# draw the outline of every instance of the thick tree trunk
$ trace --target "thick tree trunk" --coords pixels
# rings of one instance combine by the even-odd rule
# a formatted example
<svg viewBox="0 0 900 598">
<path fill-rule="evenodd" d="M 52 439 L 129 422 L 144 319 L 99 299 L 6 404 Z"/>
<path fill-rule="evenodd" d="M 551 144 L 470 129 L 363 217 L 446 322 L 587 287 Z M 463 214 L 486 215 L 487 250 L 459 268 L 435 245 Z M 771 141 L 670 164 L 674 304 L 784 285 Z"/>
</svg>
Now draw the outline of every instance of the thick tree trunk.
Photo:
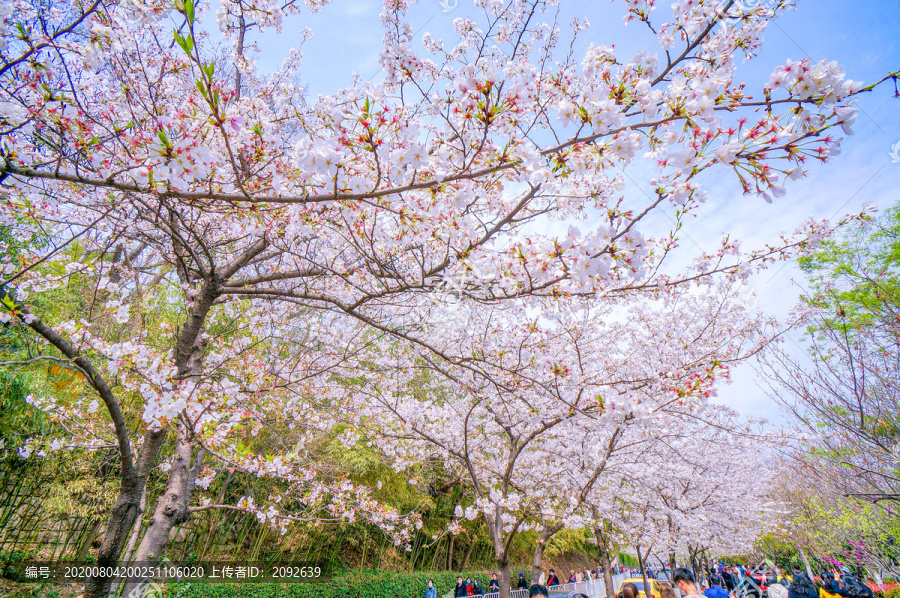
<svg viewBox="0 0 900 598">
<path fill-rule="evenodd" d="M 596 532 L 600 549 L 599 554 L 599 559 L 603 577 L 607 598 L 613 598 L 615 593 L 611 570 L 611 564 L 609 556 L 609 548 L 607 544 L 607 536 L 598 528 Z"/>
<path fill-rule="evenodd" d="M 640 546 L 636 546 L 636 548 L 638 559 L 638 563 L 640 568 L 643 584 L 645 598 L 652 598 L 652 594 L 650 590 L 649 591 L 650 586 L 649 586 L 644 563 L 644 558 L 642 554 Z M 650 550 L 648 547 L 647 555 L 649 556 Z"/>
<path fill-rule="evenodd" d="M 92 363 L 54 330 L 38 319 L 25 322 L 25 317 L 31 313 L 22 307 L 19 311 L 19 316 L 26 324 L 56 347 L 79 367 L 106 406 L 115 429 L 123 473 L 118 497 L 106 523 L 106 528 L 96 564 L 100 570 L 118 565 L 123 548 L 140 510 L 139 504 L 150 471 L 154 465 L 168 430 L 149 431 L 145 434 L 137 464 L 133 464 L 128 428 L 120 405 L 108 384 Z M 202 372 L 202 360 L 206 341 L 201 339 L 201 333 L 207 316 L 219 294 L 220 286 L 267 247 L 269 241 L 261 239 L 221 270 L 210 264 L 210 271 L 178 336 L 174 349 L 174 360 L 179 379 L 199 376 Z M 181 457 L 180 445 L 187 444 L 187 463 L 185 471 L 174 480 L 170 474 L 169 486 L 154 515 L 175 509 L 179 517 L 185 517 L 197 471 L 191 466 L 191 447 L 186 434 L 179 436 L 176 455 Z M 107 593 L 113 580 L 111 577 L 89 577 L 85 583 L 84 598 L 99 598 Z M 165 537 L 160 541 L 157 534 L 148 533 L 144 540 L 148 542 L 147 550 L 138 549 L 137 562 L 148 554 L 154 554 L 156 559 L 167 541 L 168 528 Z M 183 260 L 179 259 L 178 272 L 182 283 L 192 281 Z M 180 241 L 176 234 L 173 238 L 177 252 L 186 253 L 180 247 Z M 203 450 L 199 449 L 197 464 L 202 463 Z M 6 297 L 8 293 L 4 288 L 0 294 Z"/>
<path fill-rule="evenodd" d="M 103 540 L 98 552 L 97 564 L 99 571 L 104 568 L 117 566 L 129 534 L 140 511 L 140 502 L 150 470 L 155 466 L 156 460 L 165 436 L 165 429 L 157 432 L 149 432 L 145 435 L 135 473 L 134 475 L 123 477 L 116 502 L 107 520 Z M 84 598 L 99 598 L 107 595 L 114 577 L 88 577 L 85 584 Z"/>
<path fill-rule="evenodd" d="M 500 598 L 508 598 L 510 594 L 509 593 L 512 588 L 512 582 L 511 571 L 509 565 L 508 560 L 501 560 L 497 559 L 497 564 L 500 575 L 499 576 L 500 590 L 499 594 Z"/>
<path fill-rule="evenodd" d="M 543 554 L 549 541 L 562 527 L 562 523 L 558 523 L 552 526 L 543 528 L 535 548 L 532 567 L 531 578 L 533 583 L 538 583 L 542 570 Z"/>
<path fill-rule="evenodd" d="M 602 571 L 606 594 L 606 598 L 614 598 L 615 592 L 611 570 L 611 564 L 610 552 L 612 548 L 610 535 L 611 527 L 610 523 L 606 520 L 602 520 L 600 524 L 594 529 L 598 544 L 600 564 Z M 599 520 L 599 511 L 594 505 L 590 508 L 595 521 Z"/>
<path fill-rule="evenodd" d="M 134 562 L 149 567 L 156 565 L 168 544 L 170 531 L 174 526 L 186 521 L 189 515 L 189 506 L 194 487 L 194 483 L 203 461 L 204 449 L 200 448 L 194 458 L 194 445 L 190 440 L 190 432 L 180 420 L 177 426 L 176 446 L 172 465 L 169 471 L 166 491 L 158 500 L 147 531 L 142 539 L 134 557 Z M 179 332 L 174 349 L 174 362 L 179 380 L 197 378 L 202 374 L 203 358 L 206 342 L 201 335 L 206 319 L 219 292 L 220 285 L 237 271 L 247 261 L 263 250 L 266 244 L 263 239 L 218 275 L 214 270 L 205 281 L 195 299 L 194 306 Z M 125 596 L 140 596 L 146 591 L 147 579 L 129 578 L 124 589 Z M 179 276 L 182 282 L 190 282 L 191 278 L 180 261 Z M 173 236 L 177 251 L 179 241 Z"/>
<path fill-rule="evenodd" d="M 673 573 L 676 568 L 676 554 L 673 550 L 669 554 L 670 575 Z"/>
<path fill-rule="evenodd" d="M 534 580 L 533 583 L 537 583 L 537 581 L 540 577 L 542 570 L 543 553 L 546 547 L 545 543 L 546 541 L 543 533 L 542 532 L 540 539 L 537 543 L 534 551 L 531 575 L 531 579 Z"/>
<path fill-rule="evenodd" d="M 204 455 L 204 449 L 200 448 L 195 457 L 189 430 L 179 422 L 175 450 L 165 492 L 159 499 L 147 530 L 139 545 L 133 560 L 142 567 L 152 567 L 158 564 L 161 556 L 168 545 L 170 531 L 177 525 L 184 523 L 189 517 L 189 506 L 194 487 L 194 482 L 202 466 Z M 149 580 L 141 578 L 130 578 L 124 589 L 124 595 L 139 596 Z"/>
<path fill-rule="evenodd" d="M 147 498 L 146 486 L 141 498 L 138 515 L 135 519 L 127 545 L 121 558 L 121 563 L 125 565 L 129 564 L 140 534 L 143 513 L 146 510 Z M 117 594 L 118 588 L 124 580 L 124 577 L 120 577 L 112 583 L 108 594 L 108 598 L 114 598 Z"/>
<path fill-rule="evenodd" d="M 128 479 L 123 479 L 116 502 L 106 522 L 106 527 L 102 542 L 98 552 L 97 565 L 98 570 L 118 565 L 121 553 L 138 513 L 142 484 L 133 477 Z M 106 595 L 113 578 L 105 576 L 88 577 L 85 587 L 85 598 L 99 598 Z"/>
<path fill-rule="evenodd" d="M 494 550 L 494 556 L 497 568 L 500 574 L 499 583 L 500 585 L 499 598 L 509 598 L 512 587 L 512 579 L 507 548 L 503 540 L 502 529 L 500 522 L 500 514 L 498 513 L 493 519 L 485 515 L 485 520 L 491 539 Z"/>
</svg>

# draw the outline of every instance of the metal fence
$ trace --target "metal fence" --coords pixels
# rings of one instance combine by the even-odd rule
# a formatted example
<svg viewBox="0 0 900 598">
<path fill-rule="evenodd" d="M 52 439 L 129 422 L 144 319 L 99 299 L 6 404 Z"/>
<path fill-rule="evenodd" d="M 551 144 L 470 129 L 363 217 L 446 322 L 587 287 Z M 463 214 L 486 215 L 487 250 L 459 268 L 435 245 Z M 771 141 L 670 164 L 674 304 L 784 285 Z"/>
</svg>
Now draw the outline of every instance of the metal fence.
<svg viewBox="0 0 900 598">
<path fill-rule="evenodd" d="M 606 586 L 602 577 L 598 579 L 592 579 L 579 582 L 568 583 L 553 587 L 554 590 L 566 592 L 577 592 L 586 595 L 590 598 L 607 598 L 606 593 Z M 627 574 L 616 574 L 612 576 L 613 588 L 616 589 L 623 580 L 630 576 Z"/>
</svg>

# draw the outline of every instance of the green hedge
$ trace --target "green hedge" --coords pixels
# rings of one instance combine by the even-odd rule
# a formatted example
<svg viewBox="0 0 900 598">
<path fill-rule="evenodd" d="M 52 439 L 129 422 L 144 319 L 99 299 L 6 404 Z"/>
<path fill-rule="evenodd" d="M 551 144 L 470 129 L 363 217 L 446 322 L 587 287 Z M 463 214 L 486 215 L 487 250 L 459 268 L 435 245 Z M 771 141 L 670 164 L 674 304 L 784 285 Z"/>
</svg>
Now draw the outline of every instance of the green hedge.
<svg viewBox="0 0 900 598">
<path fill-rule="evenodd" d="M 223 583 L 185 583 L 171 586 L 167 596 L 173 598 L 423 598 L 429 579 L 433 580 L 438 593 L 438 598 L 452 596 L 458 574 L 465 578 L 477 579 L 486 592 L 491 575 L 481 572 L 466 572 L 461 574 L 450 571 L 426 572 L 401 573 L 355 572 L 336 576 L 327 581 L 290 584 L 260 583 L 245 584 Z"/>
</svg>

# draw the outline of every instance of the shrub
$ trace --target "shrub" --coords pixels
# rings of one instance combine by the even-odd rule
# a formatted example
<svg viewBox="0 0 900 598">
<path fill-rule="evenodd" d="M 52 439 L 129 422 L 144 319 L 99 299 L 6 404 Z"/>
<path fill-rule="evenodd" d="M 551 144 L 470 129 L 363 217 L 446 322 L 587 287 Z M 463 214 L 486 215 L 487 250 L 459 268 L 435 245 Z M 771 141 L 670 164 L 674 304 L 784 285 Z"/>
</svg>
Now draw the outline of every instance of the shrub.
<svg viewBox="0 0 900 598">
<path fill-rule="evenodd" d="M 486 592 L 491 575 L 481 572 L 469 572 L 459 573 L 450 571 L 402 573 L 378 573 L 370 571 L 358 571 L 337 576 L 323 582 L 281 583 L 179 583 L 170 587 L 169 596 L 173 598 L 423 598 L 429 578 L 434 581 L 439 598 L 452 596 L 458 574 L 465 578 L 477 579 Z"/>
<path fill-rule="evenodd" d="M 885 584 L 878 589 L 878 593 L 882 595 L 885 598 L 900 598 L 900 584 L 894 584 Z"/>
</svg>

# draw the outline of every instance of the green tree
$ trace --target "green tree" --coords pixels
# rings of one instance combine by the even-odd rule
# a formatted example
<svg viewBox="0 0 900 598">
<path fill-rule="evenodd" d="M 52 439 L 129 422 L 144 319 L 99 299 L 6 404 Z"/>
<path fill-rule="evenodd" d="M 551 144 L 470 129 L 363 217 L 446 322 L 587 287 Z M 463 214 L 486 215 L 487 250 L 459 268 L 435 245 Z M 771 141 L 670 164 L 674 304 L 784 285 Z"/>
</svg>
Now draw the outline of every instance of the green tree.
<svg viewBox="0 0 900 598">
<path fill-rule="evenodd" d="M 772 395 L 791 411 L 810 438 L 798 452 L 798 457 L 821 470 L 820 474 L 837 494 L 875 502 L 900 500 L 900 278 L 900 206 L 895 206 L 879 217 L 852 226 L 839 238 L 824 242 L 817 252 L 801 261 L 801 267 L 807 275 L 811 289 L 802 300 L 809 311 L 805 338 L 812 363 L 780 349 L 764 360 L 772 385 Z"/>
</svg>

